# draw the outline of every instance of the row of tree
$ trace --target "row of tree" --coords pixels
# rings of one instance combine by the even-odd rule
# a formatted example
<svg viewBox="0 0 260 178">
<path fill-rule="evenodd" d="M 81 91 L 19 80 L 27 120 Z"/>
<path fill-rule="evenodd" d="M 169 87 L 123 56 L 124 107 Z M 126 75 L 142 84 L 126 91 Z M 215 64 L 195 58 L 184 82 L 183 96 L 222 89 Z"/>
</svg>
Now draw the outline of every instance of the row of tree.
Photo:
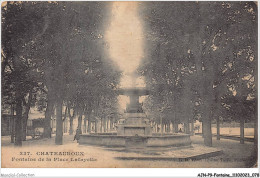
<svg viewBox="0 0 260 178">
<path fill-rule="evenodd" d="M 162 3 L 158 2 L 144 2 L 139 14 L 145 17 L 143 21 L 146 33 L 147 55 L 146 59 L 140 71 L 141 74 L 145 76 L 147 85 L 153 91 L 150 97 L 146 102 L 146 106 L 155 117 L 159 123 L 162 116 L 166 124 L 169 120 L 174 123 L 183 123 L 187 126 L 199 115 L 203 125 L 204 143 L 209 146 L 212 145 L 211 122 L 216 119 L 219 124 L 219 117 L 235 120 L 240 122 L 242 128 L 244 122 L 252 120 L 256 122 L 255 126 L 257 127 L 257 5 L 253 2 L 166 2 Z M 257 129 L 255 129 L 255 137 L 257 141 Z"/>
<path fill-rule="evenodd" d="M 11 2 L 6 2 L 2 8 L 2 105 L 9 105 L 15 108 L 16 119 L 15 122 L 15 145 L 22 145 L 22 140 L 26 140 L 26 128 L 30 107 L 36 107 L 40 110 L 45 111 L 44 128 L 44 138 L 51 138 L 51 117 L 55 110 L 56 120 L 56 133 L 55 144 L 63 144 L 63 117 L 65 113 L 70 119 L 71 129 L 73 124 L 73 118 L 77 115 L 80 122 L 82 119 L 82 114 L 89 118 L 93 112 L 103 118 L 107 114 L 113 112 L 117 104 L 114 89 L 117 85 L 120 74 L 107 59 L 102 51 L 106 46 L 102 36 L 103 32 L 102 27 L 106 14 L 105 7 L 107 3 L 101 2 Z M 81 124 L 77 127 L 81 130 Z M 72 135 L 72 128 L 70 132 Z"/>
</svg>

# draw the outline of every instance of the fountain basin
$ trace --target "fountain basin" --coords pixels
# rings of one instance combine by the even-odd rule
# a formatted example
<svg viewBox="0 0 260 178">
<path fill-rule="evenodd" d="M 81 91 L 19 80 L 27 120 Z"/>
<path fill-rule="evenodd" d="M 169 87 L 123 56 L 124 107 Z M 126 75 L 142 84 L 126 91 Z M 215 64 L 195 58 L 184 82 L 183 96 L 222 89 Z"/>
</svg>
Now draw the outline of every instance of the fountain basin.
<svg viewBox="0 0 260 178">
<path fill-rule="evenodd" d="M 136 148 L 149 147 L 170 147 L 187 146 L 191 145 L 191 141 L 190 136 L 189 134 L 164 134 L 162 135 L 158 134 L 154 134 L 151 136 L 124 136 L 116 135 L 116 133 L 110 133 L 112 134 L 106 133 L 107 134 L 99 133 L 95 134 L 84 134 L 80 135 L 80 138 L 78 142 L 81 145 L 94 145 L 112 147 L 132 147 Z"/>
</svg>

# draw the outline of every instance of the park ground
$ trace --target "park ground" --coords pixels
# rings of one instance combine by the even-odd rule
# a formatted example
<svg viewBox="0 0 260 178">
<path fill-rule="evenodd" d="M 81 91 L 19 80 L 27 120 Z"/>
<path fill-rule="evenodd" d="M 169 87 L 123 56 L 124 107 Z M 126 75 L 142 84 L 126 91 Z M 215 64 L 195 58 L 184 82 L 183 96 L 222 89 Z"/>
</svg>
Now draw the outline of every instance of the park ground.
<svg viewBox="0 0 260 178">
<path fill-rule="evenodd" d="M 257 153 L 256 155 L 254 143 L 250 142 L 245 142 L 245 144 L 240 144 L 239 141 L 227 139 L 216 140 L 216 137 L 213 137 L 213 147 L 219 149 L 223 150 L 223 154 L 215 157 L 211 157 L 206 159 L 193 161 L 184 161 L 144 160 L 119 160 L 114 158 L 117 157 L 133 154 L 114 150 L 101 147 L 80 145 L 75 141 L 73 141 L 73 136 L 68 135 L 64 135 L 63 145 L 55 146 L 55 137 L 48 139 L 31 139 L 23 142 L 23 146 L 20 148 L 15 148 L 10 142 L 10 137 L 2 136 L 2 151 L 1 155 L 2 163 L 2 167 L 23 167 L 27 168 L 32 167 L 59 168 L 57 167 L 80 168 L 91 168 L 96 167 L 101 168 L 105 167 L 110 168 L 126 168 L 130 167 L 137 168 L 147 168 L 151 167 L 166 168 L 239 168 L 256 167 Z M 76 156 L 72 157 L 60 156 L 41 156 L 37 155 L 37 152 L 84 152 L 84 156 Z M 192 145 L 203 145 L 203 137 L 196 135 L 191 137 Z M 37 161 L 22 161 L 21 158 L 27 158 L 34 159 Z M 30 155 L 20 155 L 20 152 L 30 152 Z M 45 159 L 48 157 L 52 159 L 50 162 Z M 78 160 L 78 158 L 82 158 L 87 160 Z M 41 157 L 42 161 L 37 160 Z M 53 161 L 55 157 L 57 161 Z"/>
</svg>

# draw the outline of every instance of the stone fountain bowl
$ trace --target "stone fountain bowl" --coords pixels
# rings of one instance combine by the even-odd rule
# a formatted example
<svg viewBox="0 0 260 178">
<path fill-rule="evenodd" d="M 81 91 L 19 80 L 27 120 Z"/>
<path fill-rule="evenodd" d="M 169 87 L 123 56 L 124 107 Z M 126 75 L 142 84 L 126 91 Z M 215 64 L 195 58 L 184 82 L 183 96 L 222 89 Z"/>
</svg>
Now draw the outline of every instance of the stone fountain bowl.
<svg viewBox="0 0 260 178">
<path fill-rule="evenodd" d="M 118 136 L 117 133 L 94 133 L 90 134 L 81 134 L 78 143 L 81 145 L 95 145 L 99 146 L 116 147 L 131 147 L 135 148 L 156 147 L 170 147 L 187 146 L 191 145 L 191 141 L 190 136 L 189 134 L 178 133 L 174 134 L 161 134 L 157 133 L 150 136 L 137 136 L 139 135 L 131 136 Z"/>
</svg>

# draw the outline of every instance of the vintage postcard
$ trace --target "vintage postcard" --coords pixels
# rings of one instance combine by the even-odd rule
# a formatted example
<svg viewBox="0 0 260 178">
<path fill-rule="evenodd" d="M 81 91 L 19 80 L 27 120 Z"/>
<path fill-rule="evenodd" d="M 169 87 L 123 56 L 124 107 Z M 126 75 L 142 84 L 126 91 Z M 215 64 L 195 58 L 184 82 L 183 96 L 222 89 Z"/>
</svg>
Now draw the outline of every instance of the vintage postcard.
<svg viewBox="0 0 260 178">
<path fill-rule="evenodd" d="M 1 168 L 8 168 L 258 168 L 258 117 L 257 113 L 258 73 L 258 3 L 251 1 L 208 1 L 150 1 L 94 1 L 6 1 L 1 3 L 1 151 Z M 211 173 L 216 177 L 226 176 L 241 177 L 258 177 L 259 171 L 239 173 L 235 172 L 227 174 Z M 193 175 L 200 177 L 211 176 L 204 174 Z"/>
</svg>

